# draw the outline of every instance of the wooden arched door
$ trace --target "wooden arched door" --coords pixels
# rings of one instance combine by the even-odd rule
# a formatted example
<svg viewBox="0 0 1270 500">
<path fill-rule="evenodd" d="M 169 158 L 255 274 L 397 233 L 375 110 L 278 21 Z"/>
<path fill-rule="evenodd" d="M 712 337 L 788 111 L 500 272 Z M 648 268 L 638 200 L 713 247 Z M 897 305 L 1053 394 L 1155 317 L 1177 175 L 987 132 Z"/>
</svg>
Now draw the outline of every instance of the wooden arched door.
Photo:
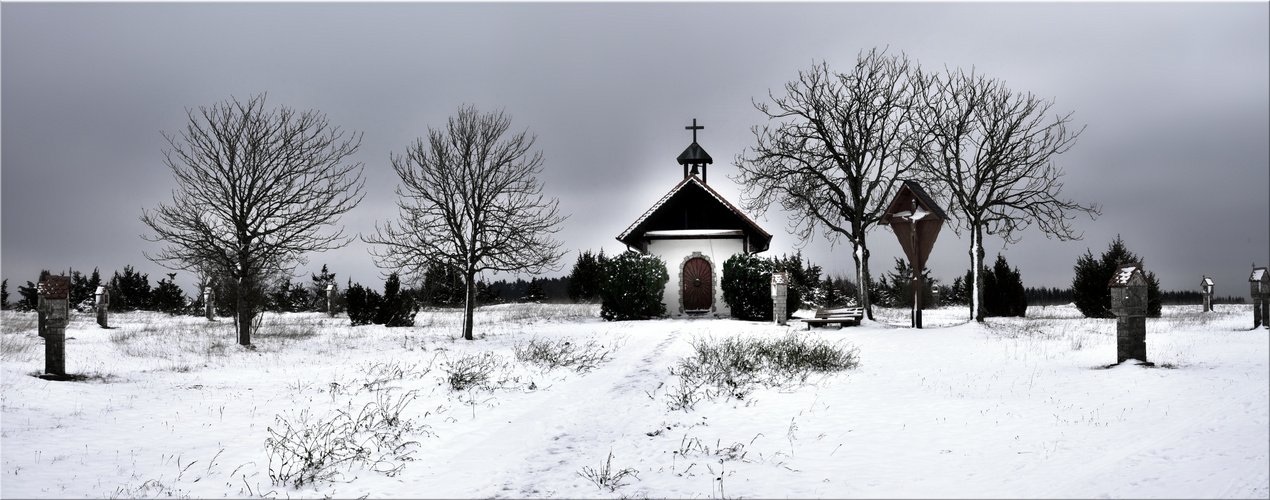
<svg viewBox="0 0 1270 500">
<path fill-rule="evenodd" d="M 683 306 L 686 312 L 707 311 L 711 308 L 713 298 L 712 281 L 712 271 L 709 262 L 700 257 L 694 257 L 685 262 L 682 273 L 682 284 Z"/>
</svg>

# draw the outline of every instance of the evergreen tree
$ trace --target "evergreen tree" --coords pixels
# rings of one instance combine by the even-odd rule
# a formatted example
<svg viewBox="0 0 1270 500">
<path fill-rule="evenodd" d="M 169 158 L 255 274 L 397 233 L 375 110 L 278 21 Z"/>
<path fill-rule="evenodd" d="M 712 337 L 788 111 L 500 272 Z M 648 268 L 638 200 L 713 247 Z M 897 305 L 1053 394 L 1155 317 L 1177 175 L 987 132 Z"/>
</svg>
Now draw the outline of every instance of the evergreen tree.
<svg viewBox="0 0 1270 500">
<path fill-rule="evenodd" d="M 669 279 L 664 262 L 658 257 L 627 251 L 614 258 L 600 258 L 604 278 L 599 290 L 602 303 L 601 316 L 607 321 L 648 319 L 662 316 L 666 313 L 665 306 L 662 302 L 665 286 Z"/>
<path fill-rule="evenodd" d="M 389 275 L 385 283 L 382 299 L 379 303 L 374 318 L 374 323 L 390 327 L 413 326 L 414 322 L 414 316 L 417 311 L 412 293 L 408 290 L 402 292 L 399 276 L 395 272 Z"/>
<path fill-rule="evenodd" d="M 793 302 L 800 307 L 816 308 L 823 303 L 823 293 L 819 288 L 822 270 L 819 265 L 812 264 L 810 260 L 804 259 L 799 249 L 794 256 L 783 255 L 779 258 L 773 260 L 773 271 L 786 273 L 788 281 L 787 294 L 794 295 L 797 300 Z"/>
<path fill-rule="evenodd" d="M 984 294 L 985 302 L 985 315 L 989 317 L 1003 317 L 1007 316 L 1022 317 L 1026 316 L 1027 301 L 1020 273 L 1017 268 L 1011 269 L 1003 256 L 999 253 L 992 270 L 984 272 L 985 286 Z"/>
<path fill-rule="evenodd" d="M 72 270 L 70 274 L 71 281 L 69 293 L 69 304 L 71 308 L 81 312 L 91 310 L 95 301 L 95 288 L 89 288 L 88 278 L 78 271 Z"/>
<path fill-rule="evenodd" d="M 1140 257 L 1128 250 L 1121 237 L 1117 235 L 1116 239 L 1110 244 L 1108 250 L 1097 260 L 1088 249 L 1085 255 L 1078 258 L 1072 285 L 1073 302 L 1086 317 L 1095 318 L 1115 318 L 1111 311 L 1110 291 L 1107 285 L 1112 278 L 1117 267 L 1124 264 L 1137 263 L 1145 267 L 1145 263 Z M 1154 272 L 1147 272 L 1145 276 L 1148 284 L 1148 317 L 1160 317 L 1162 308 L 1161 296 L 1158 280 Z"/>
<path fill-rule="evenodd" d="M 7 279 L 2 279 L 4 280 L 0 280 L 0 310 L 5 310 L 9 309 L 9 293 L 7 287 Z"/>
<path fill-rule="evenodd" d="M 877 300 L 879 304 L 891 307 L 905 307 L 909 308 L 913 307 L 912 279 L 913 271 L 909 263 L 905 260 L 896 258 L 894 270 L 876 283 Z M 930 271 L 927 267 L 922 273 L 922 302 L 924 308 L 935 303 L 933 291 L 938 281 L 930 276 Z"/>
<path fill-rule="evenodd" d="M 288 279 L 276 286 L 272 293 L 268 294 L 268 299 L 265 305 L 265 309 L 274 312 L 291 312 L 288 299 L 292 286 L 290 280 Z"/>
<path fill-rule="evenodd" d="M 598 257 L 588 250 L 580 254 L 569 276 L 568 295 L 573 302 L 596 302 L 599 298 L 599 290 L 601 275 L 600 261 L 605 257 L 602 249 Z"/>
<path fill-rule="evenodd" d="M 482 280 L 477 282 L 477 293 L 476 297 L 478 304 L 483 305 L 493 304 L 502 302 L 497 290 L 492 285 L 485 281 Z"/>
<path fill-rule="evenodd" d="M 547 297 L 541 281 L 535 277 L 530 282 L 526 290 L 519 300 L 520 302 L 535 303 L 541 303 L 545 301 Z"/>
<path fill-rule="evenodd" d="M 148 281 L 148 275 L 137 272 L 130 265 L 126 265 L 122 276 L 117 270 L 112 278 L 108 287 L 111 295 L 110 307 L 112 311 L 125 312 L 148 308 L 151 303 L 151 287 Z"/>
<path fill-rule="evenodd" d="M 350 281 L 344 292 L 345 300 L 350 321 L 353 326 L 369 324 L 373 322 L 382 299 L 377 292 L 364 288 L 358 283 L 354 283 Z"/>
<path fill-rule="evenodd" d="M 167 273 L 168 278 L 160 280 L 157 287 L 151 292 L 151 309 L 173 315 L 178 314 L 184 310 L 186 306 L 186 302 L 184 293 L 181 288 L 174 283 L 176 273 Z"/>
<path fill-rule="evenodd" d="M 16 309 L 23 312 L 30 311 L 35 311 L 38 307 L 38 300 L 39 296 L 37 284 L 27 280 L 26 286 L 19 286 L 18 291 L 21 298 L 17 304 Z M 47 276 L 51 275 L 50 271 L 46 269 L 40 272 L 37 282 L 44 281 Z"/>
<path fill-rule="evenodd" d="M 846 303 L 846 295 L 836 286 L 832 277 L 826 277 L 820 288 L 823 290 L 823 296 L 822 305 L 827 308 L 835 308 L 844 306 Z"/>
<path fill-rule="evenodd" d="M 290 287 L 285 299 L 287 309 L 292 312 L 305 312 L 313 310 L 313 297 L 307 288 L 297 284 Z"/>
<path fill-rule="evenodd" d="M 724 300 L 728 305 L 734 318 L 755 321 L 772 321 L 773 303 L 771 295 L 771 275 L 780 263 L 780 259 L 769 260 L 746 254 L 735 254 L 724 262 L 721 284 Z M 790 286 L 787 290 L 786 305 L 786 320 L 799 308 L 801 302 L 796 289 Z"/>
<path fill-rule="evenodd" d="M 429 263 L 425 272 L 424 283 L 422 289 L 422 299 L 425 304 L 436 307 L 455 307 L 462 306 L 464 302 L 465 290 L 461 269 L 457 265 L 439 261 L 434 261 Z"/>
<path fill-rule="evenodd" d="M 319 274 L 311 274 L 312 283 L 310 289 L 312 293 L 312 297 L 311 302 L 307 310 L 312 311 L 327 311 L 327 286 L 336 284 L 336 274 L 329 272 L 327 266 L 324 264 Z M 335 309 L 338 312 L 340 308 L 337 302 Z"/>
</svg>

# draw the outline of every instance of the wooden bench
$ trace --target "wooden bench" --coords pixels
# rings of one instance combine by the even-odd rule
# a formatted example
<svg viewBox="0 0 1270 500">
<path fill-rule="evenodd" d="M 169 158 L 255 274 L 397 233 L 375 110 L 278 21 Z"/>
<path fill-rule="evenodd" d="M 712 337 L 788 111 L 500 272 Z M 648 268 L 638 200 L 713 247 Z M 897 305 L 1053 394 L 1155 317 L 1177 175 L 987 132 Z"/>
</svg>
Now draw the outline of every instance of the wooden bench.
<svg viewBox="0 0 1270 500">
<path fill-rule="evenodd" d="M 863 308 L 859 307 L 846 307 L 848 308 L 828 309 L 821 308 L 817 310 L 815 318 L 803 319 L 801 320 L 807 324 L 809 330 L 814 325 L 837 324 L 841 327 L 848 326 L 858 326 L 864 315 Z"/>
</svg>

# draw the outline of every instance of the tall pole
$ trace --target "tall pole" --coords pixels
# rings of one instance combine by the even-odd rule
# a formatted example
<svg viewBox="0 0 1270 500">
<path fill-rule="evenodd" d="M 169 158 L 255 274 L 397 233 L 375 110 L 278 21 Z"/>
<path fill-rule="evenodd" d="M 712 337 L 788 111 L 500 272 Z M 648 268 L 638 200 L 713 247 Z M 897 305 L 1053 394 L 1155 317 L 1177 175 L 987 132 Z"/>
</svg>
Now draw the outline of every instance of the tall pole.
<svg viewBox="0 0 1270 500">
<path fill-rule="evenodd" d="M 921 252 L 917 243 L 917 199 L 912 200 L 911 232 L 911 242 L 915 259 L 912 265 L 913 277 L 911 283 L 913 298 L 912 327 L 922 329 L 921 276 Z"/>
</svg>

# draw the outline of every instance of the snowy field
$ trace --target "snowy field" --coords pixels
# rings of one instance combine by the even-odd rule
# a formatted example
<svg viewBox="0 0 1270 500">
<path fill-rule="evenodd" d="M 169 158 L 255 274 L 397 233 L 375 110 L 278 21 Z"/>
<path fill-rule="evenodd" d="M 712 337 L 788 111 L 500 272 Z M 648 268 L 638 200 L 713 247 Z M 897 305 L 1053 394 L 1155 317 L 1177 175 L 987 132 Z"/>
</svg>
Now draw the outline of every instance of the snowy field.
<svg viewBox="0 0 1270 500">
<path fill-rule="evenodd" d="M 1027 319 L 992 319 L 985 325 L 965 323 L 965 308 L 926 311 L 924 330 L 908 329 L 904 310 L 878 310 L 878 320 L 855 328 L 816 328 L 805 335 L 857 350 L 859 367 L 811 379 L 803 386 L 756 390 L 741 399 L 719 397 L 683 411 L 670 408 L 679 380 L 669 368 L 693 352 L 691 341 L 734 336 L 780 337 L 806 327 L 726 320 L 671 320 L 609 323 L 598 319 L 598 306 L 508 305 L 478 309 L 475 342 L 462 341 L 459 312 L 421 312 L 414 328 L 350 327 L 347 319 L 313 314 L 267 315 L 252 351 L 235 346 L 231 322 L 143 313 L 113 315 L 110 330 L 99 329 L 90 315 L 76 315 L 67 333 L 67 370 L 83 380 L 53 383 L 30 376 L 43 369 L 43 344 L 35 334 L 35 315 L 3 312 L 2 411 L 0 495 L 6 498 L 133 497 L 442 497 L 812 498 L 873 497 L 1046 497 L 1267 498 L 1270 494 L 1270 341 L 1266 330 L 1251 331 L 1251 306 L 1218 306 L 1217 313 L 1201 314 L 1198 307 L 1165 307 L 1163 318 L 1147 320 L 1148 358 L 1158 366 L 1117 365 L 1113 320 L 1084 320 L 1073 307 L 1029 308 Z M 591 371 L 519 362 L 514 352 L 534 342 L 567 341 L 605 358 Z M 360 448 L 356 458 L 321 469 L 323 479 L 295 488 L 293 478 L 308 464 L 348 451 L 351 442 Z M 465 367 L 487 367 L 486 380 L 458 380 Z"/>
</svg>

